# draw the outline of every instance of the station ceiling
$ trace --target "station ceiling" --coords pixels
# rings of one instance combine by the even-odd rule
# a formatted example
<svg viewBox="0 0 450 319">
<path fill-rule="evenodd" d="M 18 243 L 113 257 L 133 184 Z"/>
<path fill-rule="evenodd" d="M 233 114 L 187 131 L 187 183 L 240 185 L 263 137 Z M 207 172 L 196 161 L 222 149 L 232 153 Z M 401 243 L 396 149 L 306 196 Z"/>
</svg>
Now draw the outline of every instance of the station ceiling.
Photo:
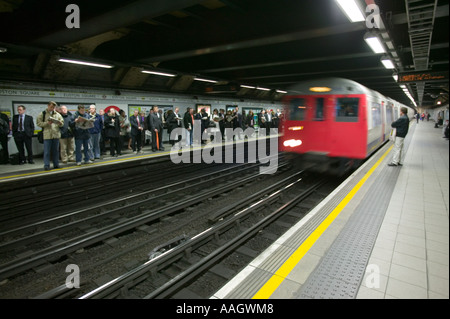
<svg viewBox="0 0 450 319">
<path fill-rule="evenodd" d="M 0 80 L 18 82 L 42 82 L 58 85 L 74 85 L 84 87 L 108 87 L 118 90 L 127 89 L 194 94 L 211 94 L 217 96 L 232 96 L 244 99 L 280 100 L 284 95 L 275 90 L 287 91 L 291 85 L 305 80 L 328 77 L 341 77 L 351 79 L 407 105 L 412 103 L 393 77 L 394 70 L 387 70 L 380 61 L 382 55 L 373 53 L 363 38 L 369 30 L 365 22 L 351 23 L 334 0 L 115 0 L 103 1 L 81 0 L 0 0 L 0 53 L 0 72 Z M 449 0 L 392 0 L 360 1 L 362 7 L 375 3 L 379 7 L 384 26 L 383 32 L 395 46 L 388 54 L 397 58 L 397 71 L 401 73 L 415 71 L 447 72 L 447 76 L 440 80 L 412 83 L 407 86 L 416 102 L 425 107 L 434 107 L 439 99 L 444 104 L 448 104 L 448 90 Z M 426 68 L 419 70 L 410 35 L 414 24 L 411 6 L 415 6 L 425 16 L 432 9 L 432 19 L 428 26 L 431 31 Z M 62 57 L 112 64 L 114 68 L 106 69 L 62 63 L 57 60 Z M 76 4 L 79 9 L 79 28 L 67 28 L 66 21 L 75 22 L 73 11 L 66 12 L 68 4 Z M 142 69 L 175 74 L 171 77 L 142 73 Z M 216 84 L 195 80 L 196 77 L 216 80 Z M 240 87 L 242 85 L 272 89 L 267 91 Z"/>
</svg>

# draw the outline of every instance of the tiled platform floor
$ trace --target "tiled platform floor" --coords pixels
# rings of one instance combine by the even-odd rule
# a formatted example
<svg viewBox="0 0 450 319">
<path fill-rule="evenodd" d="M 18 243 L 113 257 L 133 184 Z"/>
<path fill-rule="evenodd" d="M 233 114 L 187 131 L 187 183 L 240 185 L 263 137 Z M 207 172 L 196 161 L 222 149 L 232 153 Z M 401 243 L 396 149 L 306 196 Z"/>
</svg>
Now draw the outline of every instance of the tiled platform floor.
<svg viewBox="0 0 450 319">
<path fill-rule="evenodd" d="M 378 266 L 380 271 L 380 288 L 368 288 L 364 279 L 357 298 L 400 298 L 404 299 L 417 298 L 449 298 L 449 141 L 442 138 L 442 129 L 434 129 L 434 123 L 422 122 L 417 126 L 402 168 L 393 168 L 401 170 L 394 192 L 370 259 L 369 264 Z M 369 287 L 372 282 L 369 277 Z"/>
</svg>

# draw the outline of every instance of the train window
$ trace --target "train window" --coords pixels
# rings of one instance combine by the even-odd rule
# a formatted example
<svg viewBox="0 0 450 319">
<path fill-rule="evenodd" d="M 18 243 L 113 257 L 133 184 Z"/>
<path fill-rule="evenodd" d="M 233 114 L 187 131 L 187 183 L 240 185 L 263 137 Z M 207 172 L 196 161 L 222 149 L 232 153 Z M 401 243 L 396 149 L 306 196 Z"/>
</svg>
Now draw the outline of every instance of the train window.
<svg viewBox="0 0 450 319">
<path fill-rule="evenodd" d="M 324 119 L 324 103 L 325 99 L 323 98 L 317 98 L 316 101 L 315 117 L 314 120 L 317 121 L 323 121 Z"/>
<path fill-rule="evenodd" d="M 358 122 L 359 107 L 359 103 L 360 99 L 358 98 L 338 98 L 336 101 L 336 122 Z"/>
<path fill-rule="evenodd" d="M 372 112 L 372 128 L 381 126 L 382 122 L 381 115 L 381 108 L 379 103 L 374 102 L 373 101 L 371 110 Z"/>
<path fill-rule="evenodd" d="M 307 107 L 305 101 L 305 99 L 301 98 L 295 98 L 297 99 L 292 99 L 290 102 L 290 120 L 293 121 L 303 121 L 305 120 Z"/>
<path fill-rule="evenodd" d="M 386 110 L 386 122 L 389 126 L 393 121 L 394 123 L 393 117 L 394 119 L 394 114 L 393 116 L 394 111 L 394 107 L 393 103 L 389 102 L 388 102 Z"/>
<path fill-rule="evenodd" d="M 394 121 L 397 121 L 399 117 L 399 111 L 398 107 L 395 107 L 394 110 Z"/>
</svg>

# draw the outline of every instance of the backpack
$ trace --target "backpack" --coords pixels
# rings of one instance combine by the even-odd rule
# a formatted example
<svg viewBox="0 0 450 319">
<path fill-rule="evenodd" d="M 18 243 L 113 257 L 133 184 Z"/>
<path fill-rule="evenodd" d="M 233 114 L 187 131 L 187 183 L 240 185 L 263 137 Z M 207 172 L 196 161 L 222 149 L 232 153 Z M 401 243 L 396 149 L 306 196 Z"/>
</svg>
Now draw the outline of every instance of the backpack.
<svg viewBox="0 0 450 319">
<path fill-rule="evenodd" d="M 44 128 L 42 128 L 42 130 L 38 132 L 37 137 L 37 138 L 39 142 L 39 143 L 43 144 L 44 142 L 44 138 L 43 134 Z M 42 112 L 43 116 L 43 122 L 45 119 L 46 112 L 45 110 Z"/>
<path fill-rule="evenodd" d="M 10 131 L 9 119 L 8 121 L 3 118 L 3 117 L 4 116 L 0 117 L 0 134 L 4 135 L 8 135 Z"/>
<path fill-rule="evenodd" d="M 20 164 L 20 160 L 19 153 L 14 153 L 16 154 L 10 154 L 9 159 L 10 164 L 13 165 L 18 165 Z"/>
</svg>

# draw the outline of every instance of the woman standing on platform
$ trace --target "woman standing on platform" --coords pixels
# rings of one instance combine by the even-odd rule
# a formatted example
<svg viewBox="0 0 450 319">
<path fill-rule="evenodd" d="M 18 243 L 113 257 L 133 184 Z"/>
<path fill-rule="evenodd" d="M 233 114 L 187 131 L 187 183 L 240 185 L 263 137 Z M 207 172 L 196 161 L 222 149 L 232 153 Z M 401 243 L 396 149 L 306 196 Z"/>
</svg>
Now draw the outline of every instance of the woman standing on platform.
<svg viewBox="0 0 450 319">
<path fill-rule="evenodd" d="M 119 117 L 116 113 L 115 109 L 111 108 L 108 113 L 105 117 L 105 132 L 106 138 L 109 138 L 110 142 L 110 155 L 117 157 L 121 155 L 120 134 L 121 127 L 120 126 L 120 121 Z"/>
</svg>

